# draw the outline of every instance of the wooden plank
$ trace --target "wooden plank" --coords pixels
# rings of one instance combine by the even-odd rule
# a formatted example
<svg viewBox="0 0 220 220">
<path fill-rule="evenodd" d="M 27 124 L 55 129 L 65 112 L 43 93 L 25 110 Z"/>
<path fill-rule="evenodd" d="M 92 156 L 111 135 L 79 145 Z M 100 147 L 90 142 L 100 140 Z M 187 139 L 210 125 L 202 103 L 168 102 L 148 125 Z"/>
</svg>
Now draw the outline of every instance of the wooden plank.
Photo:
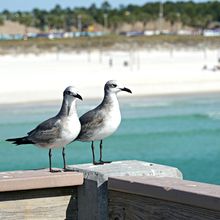
<svg viewBox="0 0 220 220">
<path fill-rule="evenodd" d="M 138 195 L 122 192 L 110 190 L 109 193 L 109 220 L 162 220 L 160 219 L 167 220 L 187 220 L 191 219 L 196 220 L 216 220 L 220 219 L 220 212 L 197 207 L 189 205 L 186 205 L 169 201 L 147 197 L 142 195 Z"/>
<path fill-rule="evenodd" d="M 213 210 L 220 211 L 220 186 L 216 185 L 202 183 L 191 181 L 182 180 L 175 178 L 166 178 L 144 177 L 115 177 L 113 178 L 109 178 L 108 187 L 111 190 L 123 192 L 150 197 L 158 199 L 170 201 L 203 208 Z"/>
<path fill-rule="evenodd" d="M 0 172 L 0 219 L 37 219 L 77 219 L 77 186 L 83 184 L 83 174 L 76 172 L 67 172 L 51 173 L 46 169 L 41 170 L 18 171 L 8 172 Z"/>
<path fill-rule="evenodd" d="M 83 183 L 83 174 L 78 172 L 63 172 L 51 173 L 46 169 L 42 169 L 40 170 L 34 170 L 18 171 L 4 172 L 0 172 L 0 192 L 13 191 L 23 190 L 38 189 L 49 188 L 60 187 L 75 186 L 82 185 Z"/>
<path fill-rule="evenodd" d="M 46 189 L 8 192 L 0 193 L 0 219 L 14 219 L 18 220 L 23 219 L 63 219 L 77 219 L 77 198 L 76 193 L 77 189 L 72 187 L 63 188 L 54 188 Z"/>
<path fill-rule="evenodd" d="M 6 192 L 0 192 L 0 202 L 15 200 L 19 200 L 39 198 L 54 197 L 64 196 L 68 195 L 72 195 L 76 194 L 76 188 L 74 187 L 59 187 L 57 188 L 38 189 L 31 190 L 27 190 Z"/>
</svg>

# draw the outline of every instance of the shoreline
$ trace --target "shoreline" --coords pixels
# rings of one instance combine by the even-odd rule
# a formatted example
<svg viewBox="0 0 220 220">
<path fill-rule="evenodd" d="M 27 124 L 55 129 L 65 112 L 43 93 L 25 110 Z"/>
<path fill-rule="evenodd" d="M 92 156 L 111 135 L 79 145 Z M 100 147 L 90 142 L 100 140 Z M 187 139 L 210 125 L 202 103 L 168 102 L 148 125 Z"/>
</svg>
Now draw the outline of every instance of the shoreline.
<svg viewBox="0 0 220 220">
<path fill-rule="evenodd" d="M 218 91 L 199 92 L 179 93 L 161 94 L 157 94 L 151 95 L 153 94 L 147 95 L 130 96 L 122 96 L 118 95 L 118 99 L 122 102 L 126 103 L 126 102 L 134 100 L 142 100 L 166 98 L 166 99 L 181 98 L 185 98 L 190 97 L 190 98 L 194 97 L 211 96 L 220 96 L 220 90 Z M 62 101 L 62 99 L 57 99 L 55 100 L 40 100 L 34 101 L 7 103 L 0 103 L 0 107 L 2 107 L 2 108 L 11 106 L 11 107 L 20 105 L 25 107 L 30 105 L 31 106 L 39 104 L 45 106 L 59 105 Z M 91 102 L 93 103 L 94 101 L 98 103 L 101 102 L 101 101 L 103 97 L 97 98 L 98 97 L 94 97 L 92 98 L 86 98 L 81 102 L 77 103 L 79 104 L 79 103 L 83 105 L 84 102 Z"/>
</svg>

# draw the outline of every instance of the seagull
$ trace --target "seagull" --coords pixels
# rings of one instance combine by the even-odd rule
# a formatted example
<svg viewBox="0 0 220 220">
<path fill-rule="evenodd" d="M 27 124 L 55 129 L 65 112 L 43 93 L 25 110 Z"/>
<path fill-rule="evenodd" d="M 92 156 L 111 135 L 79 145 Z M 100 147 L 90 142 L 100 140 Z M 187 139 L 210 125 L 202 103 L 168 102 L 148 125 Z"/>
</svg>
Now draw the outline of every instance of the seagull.
<svg viewBox="0 0 220 220">
<path fill-rule="evenodd" d="M 40 124 L 34 129 L 26 134 L 27 136 L 16 138 L 7 139 L 6 141 L 12 142 L 14 144 L 18 145 L 29 144 L 33 144 L 40 147 L 49 149 L 49 168 L 50 172 L 58 172 L 61 170 L 53 170 L 51 166 L 52 149 L 55 148 L 62 147 L 62 152 L 64 168 L 64 171 L 68 171 L 66 166 L 65 153 L 65 146 L 74 140 L 78 135 L 80 131 L 81 127 L 77 113 L 76 106 L 76 98 L 82 100 L 82 97 L 78 93 L 76 87 L 69 86 L 64 90 L 63 95 L 63 100 L 61 108 L 57 115 L 45 121 Z"/>
<path fill-rule="evenodd" d="M 103 161 L 102 158 L 103 139 L 111 135 L 116 131 L 120 124 L 121 120 L 121 115 L 117 95 L 118 92 L 123 91 L 130 93 L 132 93 L 130 89 L 120 85 L 121 84 L 114 80 L 110 80 L 105 84 L 104 89 L 104 97 L 100 105 L 81 116 L 79 120 L 81 124 L 81 130 L 76 140 L 84 142 L 91 142 L 92 155 L 93 159 L 93 164 L 95 165 L 107 163 L 111 163 L 111 161 Z M 94 141 L 100 141 L 100 158 L 98 163 L 95 159 L 94 147 Z"/>
</svg>

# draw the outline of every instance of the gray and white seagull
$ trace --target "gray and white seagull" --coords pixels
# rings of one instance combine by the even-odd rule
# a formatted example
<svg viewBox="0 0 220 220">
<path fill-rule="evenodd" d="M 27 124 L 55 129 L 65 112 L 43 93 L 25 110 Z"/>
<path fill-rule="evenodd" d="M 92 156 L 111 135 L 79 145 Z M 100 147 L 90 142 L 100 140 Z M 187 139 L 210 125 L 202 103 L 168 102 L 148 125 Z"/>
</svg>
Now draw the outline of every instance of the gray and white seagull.
<svg viewBox="0 0 220 220">
<path fill-rule="evenodd" d="M 56 172 L 60 170 L 53 170 L 51 165 L 52 149 L 54 148 L 63 147 L 62 152 L 64 167 L 64 171 L 67 171 L 66 165 L 65 154 L 65 146 L 74 140 L 78 135 L 80 131 L 81 127 L 77 113 L 76 106 L 76 100 L 77 98 L 82 100 L 82 98 L 77 91 L 75 87 L 69 86 L 64 90 L 63 95 L 63 100 L 61 108 L 57 115 L 39 124 L 36 128 L 29 132 L 27 136 L 16 138 L 7 139 L 6 141 L 12 142 L 17 145 L 29 144 L 33 144 L 37 146 L 45 148 L 49 148 L 49 166 L 50 172 Z"/>
<path fill-rule="evenodd" d="M 121 120 L 121 115 L 118 101 L 117 97 L 117 93 L 121 91 L 125 91 L 131 93 L 131 90 L 125 87 L 120 85 L 121 84 L 114 80 L 110 80 L 105 84 L 104 89 L 104 97 L 100 105 L 99 104 L 96 108 L 89 111 L 80 117 L 81 129 L 80 133 L 76 139 L 83 142 L 92 142 L 91 146 L 92 150 L 93 164 L 95 165 L 107 163 L 110 163 L 110 161 L 102 161 L 102 155 L 103 139 L 111 135 L 116 131 L 120 124 Z M 100 141 L 100 158 L 98 163 L 95 159 L 94 147 L 94 141 Z"/>
</svg>

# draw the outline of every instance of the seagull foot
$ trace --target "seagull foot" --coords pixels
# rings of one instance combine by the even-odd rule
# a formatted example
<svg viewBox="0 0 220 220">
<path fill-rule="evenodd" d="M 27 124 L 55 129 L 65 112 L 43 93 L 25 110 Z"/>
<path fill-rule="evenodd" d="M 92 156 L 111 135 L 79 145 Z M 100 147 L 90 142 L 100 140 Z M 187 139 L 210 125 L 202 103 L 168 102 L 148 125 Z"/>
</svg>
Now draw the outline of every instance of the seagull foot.
<svg viewBox="0 0 220 220">
<path fill-rule="evenodd" d="M 99 162 L 93 161 L 93 165 L 103 165 L 104 163 L 100 161 Z"/>
<path fill-rule="evenodd" d="M 52 173 L 55 173 L 62 172 L 62 170 L 58 169 L 50 169 L 51 174 Z"/>
<path fill-rule="evenodd" d="M 63 168 L 63 172 L 73 172 L 74 170 L 70 168 Z"/>
<path fill-rule="evenodd" d="M 99 162 L 104 164 L 107 163 L 112 163 L 112 161 L 106 161 L 100 160 Z"/>
</svg>

